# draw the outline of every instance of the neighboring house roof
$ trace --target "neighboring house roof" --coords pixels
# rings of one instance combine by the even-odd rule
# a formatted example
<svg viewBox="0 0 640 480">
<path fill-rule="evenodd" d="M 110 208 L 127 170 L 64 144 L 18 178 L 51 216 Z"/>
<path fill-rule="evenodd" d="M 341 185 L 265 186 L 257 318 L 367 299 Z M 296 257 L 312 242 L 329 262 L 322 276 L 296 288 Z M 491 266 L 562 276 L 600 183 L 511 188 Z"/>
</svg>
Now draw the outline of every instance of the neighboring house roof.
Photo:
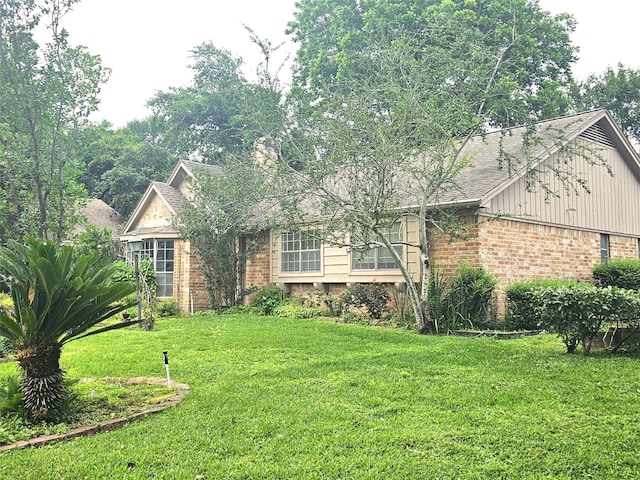
<svg viewBox="0 0 640 480">
<path fill-rule="evenodd" d="M 124 223 L 124 218 L 105 202 L 99 199 L 91 199 L 83 207 L 78 210 L 78 214 L 86 217 L 86 222 L 76 226 L 75 233 L 79 233 L 85 231 L 88 226 L 92 226 L 100 228 L 108 228 L 115 230 Z"/>
</svg>

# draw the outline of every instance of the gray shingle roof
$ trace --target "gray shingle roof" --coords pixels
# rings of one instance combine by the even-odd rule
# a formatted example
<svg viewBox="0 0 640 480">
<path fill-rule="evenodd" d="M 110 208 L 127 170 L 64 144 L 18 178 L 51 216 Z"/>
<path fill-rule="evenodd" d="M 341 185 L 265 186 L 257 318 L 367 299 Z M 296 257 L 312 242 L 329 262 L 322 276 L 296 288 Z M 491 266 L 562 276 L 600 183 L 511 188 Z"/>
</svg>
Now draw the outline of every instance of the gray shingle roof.
<svg viewBox="0 0 640 480">
<path fill-rule="evenodd" d="M 168 205 L 175 213 L 179 213 L 187 204 L 188 200 L 182 192 L 178 188 L 174 187 L 162 182 L 152 182 L 152 186 L 156 188 L 159 193 L 167 203 Z"/>
<path fill-rule="evenodd" d="M 604 109 L 558 118 L 538 123 L 533 128 L 521 127 L 489 133 L 483 136 L 473 137 L 462 151 L 462 155 L 469 159 L 469 166 L 462 169 L 456 179 L 457 191 L 450 191 L 443 201 L 460 201 L 485 198 L 508 183 L 512 179 L 518 178 L 525 173 L 527 169 L 546 158 L 560 148 L 560 146 L 576 138 L 579 133 L 605 115 Z"/>
</svg>

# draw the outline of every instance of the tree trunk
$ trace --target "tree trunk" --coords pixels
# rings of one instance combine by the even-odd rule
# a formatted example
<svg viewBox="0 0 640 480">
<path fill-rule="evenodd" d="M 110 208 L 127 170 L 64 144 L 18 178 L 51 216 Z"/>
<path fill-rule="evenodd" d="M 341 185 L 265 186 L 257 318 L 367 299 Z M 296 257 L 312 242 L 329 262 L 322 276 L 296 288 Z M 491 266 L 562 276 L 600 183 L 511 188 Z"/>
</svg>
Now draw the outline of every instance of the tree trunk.
<svg viewBox="0 0 640 480">
<path fill-rule="evenodd" d="M 21 384 L 21 389 L 23 393 L 23 406 L 31 418 L 38 419 L 43 419 L 61 407 L 67 392 L 59 362 L 61 351 L 61 346 L 55 339 L 39 345 L 32 345 L 19 348 L 17 355 L 17 359 L 20 367 L 23 372 L 23 378 Z"/>
</svg>

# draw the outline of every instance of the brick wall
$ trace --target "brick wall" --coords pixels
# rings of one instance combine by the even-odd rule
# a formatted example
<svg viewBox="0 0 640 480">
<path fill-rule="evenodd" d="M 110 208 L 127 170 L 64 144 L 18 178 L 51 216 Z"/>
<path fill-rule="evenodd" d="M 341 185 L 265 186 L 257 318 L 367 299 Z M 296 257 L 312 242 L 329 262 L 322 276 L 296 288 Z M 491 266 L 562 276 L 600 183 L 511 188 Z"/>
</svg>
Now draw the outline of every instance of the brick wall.
<svg viewBox="0 0 640 480">
<path fill-rule="evenodd" d="M 248 288 L 253 286 L 258 288 L 267 285 L 271 282 L 271 254 L 270 235 L 269 231 L 262 231 L 248 239 L 247 242 L 251 243 L 250 247 L 252 252 L 247 259 L 244 280 L 244 287 Z"/>
<path fill-rule="evenodd" d="M 198 267 L 198 257 L 191 252 L 189 242 L 182 240 L 176 240 L 174 244 L 175 251 L 174 276 L 174 298 L 178 299 L 180 306 L 184 312 L 191 312 L 192 303 L 194 311 L 206 310 L 210 308 L 210 302 L 206 291 L 204 279 Z"/>
</svg>

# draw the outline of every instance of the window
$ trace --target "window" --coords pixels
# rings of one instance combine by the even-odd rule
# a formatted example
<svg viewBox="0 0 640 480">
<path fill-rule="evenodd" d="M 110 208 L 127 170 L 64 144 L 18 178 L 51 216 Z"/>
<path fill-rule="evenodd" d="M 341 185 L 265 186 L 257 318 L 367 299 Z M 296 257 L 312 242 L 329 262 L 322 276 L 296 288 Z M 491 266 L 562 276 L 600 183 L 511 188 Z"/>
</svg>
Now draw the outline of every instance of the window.
<svg viewBox="0 0 640 480">
<path fill-rule="evenodd" d="M 174 240 L 164 239 L 147 239 L 142 242 L 141 251 L 140 250 L 141 257 L 147 258 L 153 263 L 156 274 L 157 291 L 156 292 L 157 297 L 173 297 L 173 291 L 174 253 Z"/>
<path fill-rule="evenodd" d="M 295 273 L 320 271 L 321 264 L 320 253 L 320 247 L 321 243 L 316 230 L 311 231 L 293 232 L 286 232 L 281 234 L 281 271 Z"/>
<path fill-rule="evenodd" d="M 608 234 L 600 234 L 600 254 L 602 263 L 607 263 L 610 257 L 610 238 Z"/>
<path fill-rule="evenodd" d="M 376 246 L 364 253 L 352 252 L 352 270 L 385 270 L 399 268 L 390 252 L 385 248 L 380 246 Z M 402 223 L 395 223 L 383 232 L 385 237 L 389 239 L 398 255 L 402 257 L 403 252 L 402 239 Z"/>
</svg>

